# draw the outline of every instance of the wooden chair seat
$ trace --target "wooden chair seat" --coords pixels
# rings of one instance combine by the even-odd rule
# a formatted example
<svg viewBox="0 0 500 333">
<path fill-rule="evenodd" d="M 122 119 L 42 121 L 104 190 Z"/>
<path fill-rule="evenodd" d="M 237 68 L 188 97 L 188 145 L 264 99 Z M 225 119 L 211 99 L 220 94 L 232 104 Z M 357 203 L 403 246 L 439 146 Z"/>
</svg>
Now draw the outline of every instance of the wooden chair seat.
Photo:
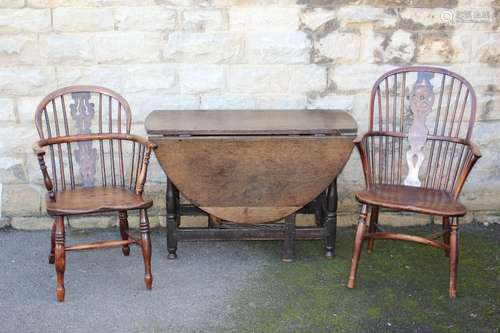
<svg viewBox="0 0 500 333">
<path fill-rule="evenodd" d="M 442 216 L 464 216 L 466 213 L 466 208 L 458 199 L 454 199 L 451 194 L 447 191 L 400 185 L 373 184 L 368 191 L 357 192 L 356 197 L 361 203 L 388 208 Z"/>
<path fill-rule="evenodd" d="M 101 188 L 81 188 L 59 192 L 55 192 L 55 201 L 46 196 L 47 213 L 52 216 L 67 215 L 75 215 L 102 212 L 118 211 L 127 210 L 145 209 L 149 208 L 153 205 L 153 201 L 146 199 L 132 191 L 119 187 L 105 187 Z"/>
</svg>

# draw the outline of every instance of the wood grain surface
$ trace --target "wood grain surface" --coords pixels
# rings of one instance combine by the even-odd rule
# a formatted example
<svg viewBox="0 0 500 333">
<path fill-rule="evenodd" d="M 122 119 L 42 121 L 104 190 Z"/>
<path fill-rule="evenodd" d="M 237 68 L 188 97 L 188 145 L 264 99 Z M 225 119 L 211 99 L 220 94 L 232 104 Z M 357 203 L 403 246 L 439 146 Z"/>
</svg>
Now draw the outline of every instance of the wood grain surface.
<svg viewBox="0 0 500 333">
<path fill-rule="evenodd" d="M 357 125 L 353 118 L 347 113 L 342 111 L 320 110 L 158 110 L 151 113 L 145 121 L 145 126 L 149 135 L 267 135 L 294 134 L 315 134 L 338 135 L 342 134 L 355 135 L 357 130 Z"/>
<path fill-rule="evenodd" d="M 353 146 L 352 137 L 330 136 L 221 136 L 191 137 L 167 137 L 151 136 L 151 141 L 158 145 L 156 155 L 162 167 L 176 186 L 189 200 L 207 212 L 222 219 L 238 223 L 260 223 L 276 221 L 296 211 L 319 195 L 335 178 L 340 172 L 350 156 Z"/>
</svg>

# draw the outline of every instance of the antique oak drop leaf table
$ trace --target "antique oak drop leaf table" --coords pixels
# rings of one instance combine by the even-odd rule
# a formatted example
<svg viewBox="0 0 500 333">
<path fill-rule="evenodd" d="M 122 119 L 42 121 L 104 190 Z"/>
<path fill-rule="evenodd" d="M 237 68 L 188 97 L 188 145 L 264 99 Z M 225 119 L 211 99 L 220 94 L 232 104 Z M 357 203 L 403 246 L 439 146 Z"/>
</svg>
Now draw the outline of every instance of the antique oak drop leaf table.
<svg viewBox="0 0 500 333">
<path fill-rule="evenodd" d="M 337 197 L 336 178 L 350 157 L 357 128 L 356 123 L 348 113 L 342 111 L 308 110 L 159 110 L 151 113 L 146 119 L 145 126 L 151 141 L 157 145 L 156 156 L 167 177 L 167 248 L 171 259 L 176 258 L 177 239 L 199 240 L 204 239 L 233 240 L 238 239 L 285 239 L 283 260 L 292 260 L 294 255 L 294 240 L 326 238 L 327 256 L 333 256 L 335 244 Z M 209 215 L 209 228 L 180 228 L 180 213 L 179 190 L 184 197 Z M 317 216 L 324 216 L 324 221 L 317 222 L 318 228 L 295 228 L 295 212 L 318 197 L 324 198 L 317 203 Z M 285 223 L 267 224 L 285 218 Z"/>
</svg>

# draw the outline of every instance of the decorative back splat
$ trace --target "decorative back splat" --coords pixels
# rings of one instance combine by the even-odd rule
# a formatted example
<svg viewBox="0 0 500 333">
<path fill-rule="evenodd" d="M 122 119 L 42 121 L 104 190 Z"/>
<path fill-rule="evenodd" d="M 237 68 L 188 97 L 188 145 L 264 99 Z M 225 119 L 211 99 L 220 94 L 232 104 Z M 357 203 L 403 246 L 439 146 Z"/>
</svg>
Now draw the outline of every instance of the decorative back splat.
<svg viewBox="0 0 500 333">
<path fill-rule="evenodd" d="M 408 138 L 411 149 L 406 152 L 406 157 L 408 165 L 408 174 L 404 182 L 405 185 L 414 186 L 420 186 L 421 182 L 419 178 L 419 172 L 424 160 L 423 148 L 427 140 L 428 130 L 425 123 L 428 115 L 432 110 L 434 102 L 434 96 L 433 87 L 429 80 L 435 75 L 431 73 L 418 73 L 417 79 L 408 97 L 409 101 L 409 108 L 413 115 L 413 121 L 408 134 Z"/>
<path fill-rule="evenodd" d="M 70 105 L 71 117 L 75 120 L 76 134 L 90 134 L 91 132 L 92 120 L 95 114 L 94 104 L 90 102 L 91 95 L 90 92 L 75 92 L 70 94 L 74 102 Z M 97 160 L 98 158 L 97 149 L 93 147 L 93 141 L 79 141 L 74 151 L 75 160 L 80 167 L 80 174 L 82 178 L 82 187 L 93 187 L 95 184 L 95 177 Z"/>
</svg>

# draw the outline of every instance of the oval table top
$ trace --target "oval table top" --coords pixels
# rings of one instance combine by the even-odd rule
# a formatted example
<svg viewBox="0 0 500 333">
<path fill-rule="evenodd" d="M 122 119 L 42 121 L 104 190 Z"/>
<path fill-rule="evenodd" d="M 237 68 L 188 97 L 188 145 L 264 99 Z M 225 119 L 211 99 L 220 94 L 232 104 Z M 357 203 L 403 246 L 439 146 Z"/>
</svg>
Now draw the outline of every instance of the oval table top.
<svg viewBox="0 0 500 333">
<path fill-rule="evenodd" d="M 150 140 L 158 145 L 155 152 L 157 159 L 169 178 L 186 198 L 208 213 L 222 219 L 237 223 L 263 223 L 277 221 L 298 210 L 319 195 L 339 174 L 349 158 L 353 147 L 352 139 L 356 134 L 356 123 L 349 114 L 339 111 L 305 110 L 239 111 L 155 111 L 146 119 L 146 128 L 150 136 Z"/>
<path fill-rule="evenodd" d="M 162 135 L 166 136 L 189 135 L 193 136 L 216 135 L 286 135 L 290 134 L 309 135 L 319 134 L 330 135 L 356 135 L 357 125 L 354 119 L 347 112 L 328 110 L 156 110 L 149 114 L 145 122 L 145 127 L 149 135 Z"/>
</svg>

